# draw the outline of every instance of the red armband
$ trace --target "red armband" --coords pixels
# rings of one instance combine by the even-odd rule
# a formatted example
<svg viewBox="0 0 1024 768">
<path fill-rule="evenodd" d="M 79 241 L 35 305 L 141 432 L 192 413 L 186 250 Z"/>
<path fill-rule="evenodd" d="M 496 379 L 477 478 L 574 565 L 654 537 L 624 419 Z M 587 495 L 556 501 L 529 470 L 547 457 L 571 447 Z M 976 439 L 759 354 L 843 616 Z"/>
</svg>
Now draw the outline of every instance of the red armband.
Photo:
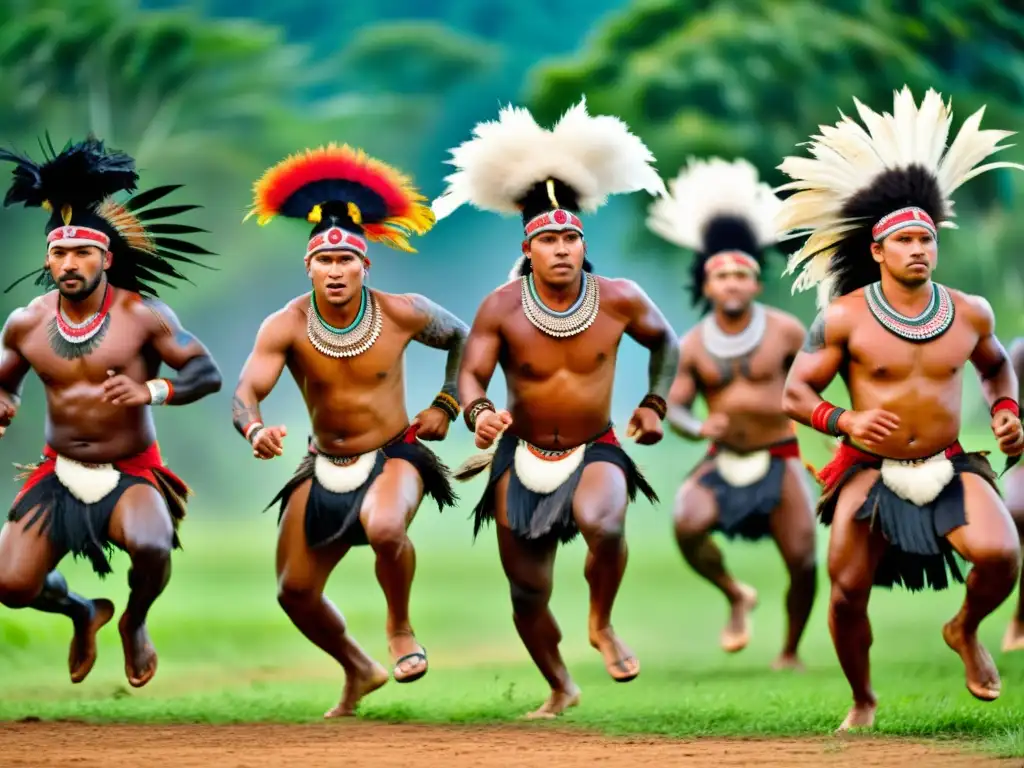
<svg viewBox="0 0 1024 768">
<path fill-rule="evenodd" d="M 813 411 L 810 420 L 812 428 L 822 433 L 838 437 L 841 434 L 838 428 L 838 422 L 841 415 L 845 413 L 845 409 L 831 404 L 826 401 L 822 401 Z"/>
<path fill-rule="evenodd" d="M 990 414 L 994 416 L 997 411 L 1002 410 L 1008 410 L 1015 416 L 1019 418 L 1020 416 L 1020 411 L 1018 403 L 1013 398 L 1004 397 L 996 400 L 991 407 Z"/>
</svg>

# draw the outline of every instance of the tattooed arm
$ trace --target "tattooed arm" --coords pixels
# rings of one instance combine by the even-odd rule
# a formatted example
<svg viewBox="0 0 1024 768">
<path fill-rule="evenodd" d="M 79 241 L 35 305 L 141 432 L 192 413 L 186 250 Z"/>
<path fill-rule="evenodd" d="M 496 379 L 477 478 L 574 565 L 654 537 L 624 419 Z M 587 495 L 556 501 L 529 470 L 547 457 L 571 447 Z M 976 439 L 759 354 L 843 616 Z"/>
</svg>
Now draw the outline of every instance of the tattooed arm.
<svg viewBox="0 0 1024 768">
<path fill-rule="evenodd" d="M 453 314 L 425 297 L 411 293 L 408 297 L 411 303 L 414 314 L 416 331 L 412 339 L 434 349 L 443 349 L 448 351 L 443 387 L 439 390 L 458 401 L 458 374 L 469 330 L 467 325 Z"/>
<path fill-rule="evenodd" d="M 272 391 L 285 367 L 293 335 L 293 324 L 295 320 L 295 307 L 289 306 L 266 318 L 258 330 L 254 346 L 242 369 L 232 400 L 232 417 L 235 428 L 250 444 L 263 426 L 259 405 Z"/>
<path fill-rule="evenodd" d="M 664 400 L 668 395 L 678 369 L 680 352 L 678 338 L 662 313 L 646 294 L 635 282 L 627 280 L 615 280 L 621 292 L 628 318 L 625 333 L 651 352 L 649 367 L 649 381 L 648 392 Z"/>
<path fill-rule="evenodd" d="M 20 337 L 29 318 L 29 311 L 25 309 L 18 309 L 9 316 L 0 333 L 0 436 L 2 436 L 2 429 L 7 427 L 15 416 L 21 401 L 21 393 L 24 380 L 31 368 L 27 360 L 23 357 L 19 348 Z"/>
<path fill-rule="evenodd" d="M 824 401 L 819 395 L 831 382 L 838 373 L 846 356 L 846 348 L 852 324 L 857 318 L 848 312 L 843 299 L 838 299 L 815 318 L 808 332 L 803 346 L 795 358 L 787 376 L 783 398 L 783 409 L 790 418 L 802 424 L 816 428 L 820 427 L 812 422 L 812 415 Z M 838 423 L 831 425 L 834 431 Z"/>
<path fill-rule="evenodd" d="M 698 395 L 698 384 L 694 369 L 693 355 L 687 350 L 693 337 L 692 333 L 682 340 L 679 358 L 678 369 L 667 398 L 667 420 L 671 429 L 688 440 L 701 440 L 706 436 L 702 434 L 703 422 L 690 411 Z"/>
<path fill-rule="evenodd" d="M 104 384 L 104 398 L 115 405 L 129 406 L 156 405 L 187 405 L 220 390 L 222 383 L 220 371 L 206 347 L 194 336 L 183 328 L 175 313 L 163 302 L 147 298 L 136 305 L 136 317 L 149 333 L 149 343 L 162 362 L 179 373 L 175 378 L 156 378 L 141 384 L 115 370 L 109 371 Z"/>
</svg>

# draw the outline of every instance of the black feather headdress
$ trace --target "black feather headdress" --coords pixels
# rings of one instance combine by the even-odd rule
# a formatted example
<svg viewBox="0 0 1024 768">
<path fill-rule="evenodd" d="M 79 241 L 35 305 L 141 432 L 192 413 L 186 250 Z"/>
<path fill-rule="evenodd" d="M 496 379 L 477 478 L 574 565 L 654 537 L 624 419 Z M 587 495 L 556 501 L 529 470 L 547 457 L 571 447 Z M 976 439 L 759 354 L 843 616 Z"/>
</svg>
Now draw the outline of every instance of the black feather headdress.
<svg viewBox="0 0 1024 768">
<path fill-rule="evenodd" d="M 47 236 L 62 227 L 73 234 L 81 230 L 98 232 L 107 237 L 103 244 L 113 255 L 113 263 L 106 273 L 109 284 L 129 291 L 156 296 L 155 284 L 173 287 L 169 279 L 188 280 L 176 267 L 175 263 L 188 263 L 211 268 L 194 260 L 191 256 L 214 255 L 204 248 L 174 236 L 205 232 L 200 228 L 168 221 L 171 217 L 200 207 L 195 205 L 149 207 L 182 185 L 167 185 L 144 191 L 122 202 L 113 199 L 118 192 L 135 192 L 138 176 L 133 158 L 123 152 L 107 149 L 101 140 L 91 136 L 82 142 L 67 145 L 58 154 L 48 140 L 41 147 L 45 161 L 39 164 L 22 154 L 0 149 L 0 159 L 14 163 L 13 182 L 5 195 L 4 206 L 21 203 L 27 207 L 40 207 L 52 214 L 46 225 Z M 48 288 L 55 287 L 49 271 L 43 268 L 34 270 L 15 281 L 5 292 L 27 279 L 35 277 L 34 284 Z"/>
</svg>

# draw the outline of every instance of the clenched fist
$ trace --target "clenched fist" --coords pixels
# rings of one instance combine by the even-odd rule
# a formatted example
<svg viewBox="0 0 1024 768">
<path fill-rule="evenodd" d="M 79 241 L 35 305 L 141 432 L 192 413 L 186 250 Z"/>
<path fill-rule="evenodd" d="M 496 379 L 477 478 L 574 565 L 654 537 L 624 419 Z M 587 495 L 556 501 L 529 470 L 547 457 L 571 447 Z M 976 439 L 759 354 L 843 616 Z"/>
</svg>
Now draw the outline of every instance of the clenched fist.
<svg viewBox="0 0 1024 768">
<path fill-rule="evenodd" d="M 489 410 L 484 410 L 477 418 L 475 426 L 475 445 L 482 450 L 488 449 L 502 432 L 512 424 L 512 418 L 509 412 L 505 410 L 496 412 Z"/>
<path fill-rule="evenodd" d="M 838 427 L 859 444 L 869 448 L 886 440 L 892 432 L 899 428 L 900 420 L 897 415 L 882 409 L 873 409 L 865 411 L 847 411 L 840 416 Z"/>
<path fill-rule="evenodd" d="M 283 439 L 287 434 L 287 429 L 284 425 L 272 427 L 262 427 L 258 429 L 252 440 L 253 456 L 259 459 L 268 460 L 283 454 Z"/>
</svg>

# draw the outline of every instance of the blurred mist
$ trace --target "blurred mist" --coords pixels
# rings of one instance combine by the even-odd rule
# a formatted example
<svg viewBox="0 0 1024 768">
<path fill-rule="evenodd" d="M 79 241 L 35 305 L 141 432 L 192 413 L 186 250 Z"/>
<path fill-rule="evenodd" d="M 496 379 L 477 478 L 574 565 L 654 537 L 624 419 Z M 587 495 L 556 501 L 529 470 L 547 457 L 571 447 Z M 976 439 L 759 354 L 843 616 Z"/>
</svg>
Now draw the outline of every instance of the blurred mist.
<svg viewBox="0 0 1024 768">
<path fill-rule="evenodd" d="M 119 0 L 6 0 L 0 7 L 0 142 L 33 154 L 45 130 L 57 146 L 91 131 L 138 158 L 142 189 L 165 183 L 186 183 L 169 201 L 204 205 L 185 219 L 211 231 L 199 241 L 214 252 L 216 272 L 193 267 L 185 272 L 196 284 L 160 292 L 187 326 L 210 347 L 226 378 L 223 392 L 189 408 L 155 409 L 162 447 L 169 463 L 193 485 L 210 514 L 253 513 L 270 499 L 300 458 L 308 423 L 300 396 L 287 374 L 262 409 L 267 421 L 289 425 L 288 449 L 282 460 L 257 464 L 230 425 L 230 396 L 261 319 L 309 288 L 301 265 L 308 224 L 280 219 L 263 228 L 242 221 L 256 177 L 286 154 L 329 141 L 351 143 L 411 174 L 429 199 L 442 191 L 447 152 L 508 101 L 525 104 L 546 124 L 586 94 L 591 112 L 619 115 L 651 146 L 667 179 L 689 155 L 747 156 L 773 184 L 781 182 L 776 165 L 822 124 L 854 111 L 854 95 L 877 110 L 891 108 L 891 91 L 909 83 L 918 98 L 929 85 L 954 100 L 954 131 L 971 111 L 988 104 L 983 127 L 1015 130 L 1024 120 L 1024 13 L 991 2 L 830 2 L 651 0 L 437 0 L 383 0 L 365 5 L 312 0 L 253 0 L 239 19 L 240 4 L 223 0 L 186 2 Z M 375 246 L 371 285 L 386 291 L 423 293 L 469 321 L 485 294 L 501 282 L 519 251 L 518 222 L 464 208 L 414 243 L 416 255 Z M 969 182 L 957 196 L 961 230 L 943 235 L 938 280 L 990 297 L 1004 344 L 1021 332 L 1019 298 L 1024 287 L 1017 255 L 1024 246 L 1024 219 L 1014 215 L 1022 184 L 1013 172 L 999 171 Z M 637 279 L 681 333 L 696 320 L 684 291 L 688 271 L 680 254 L 643 232 L 643 198 L 617 199 L 587 221 L 591 257 L 600 273 Z M 42 261 L 45 215 L 40 210 L 0 209 L 8 283 Z M 42 387 L 30 377 L 22 410 L 0 445 L 1 463 L 32 461 L 42 447 Z M 442 383 L 444 353 L 412 346 L 406 360 L 409 415 L 426 406 Z M 613 417 L 624 420 L 646 389 L 646 354 L 629 341 L 622 346 Z M 776 260 L 764 297 L 811 322 L 813 295 L 791 296 Z M 0 297 L 3 315 L 30 300 L 37 290 L 27 282 Z M 442 453 L 455 462 L 470 444 L 460 421 Z M 965 414 L 983 424 L 984 404 L 966 399 Z M 998 158 L 1022 162 L 1024 154 L 1016 147 Z M 504 385 L 499 373 L 490 392 L 500 402 Z"/>
</svg>

